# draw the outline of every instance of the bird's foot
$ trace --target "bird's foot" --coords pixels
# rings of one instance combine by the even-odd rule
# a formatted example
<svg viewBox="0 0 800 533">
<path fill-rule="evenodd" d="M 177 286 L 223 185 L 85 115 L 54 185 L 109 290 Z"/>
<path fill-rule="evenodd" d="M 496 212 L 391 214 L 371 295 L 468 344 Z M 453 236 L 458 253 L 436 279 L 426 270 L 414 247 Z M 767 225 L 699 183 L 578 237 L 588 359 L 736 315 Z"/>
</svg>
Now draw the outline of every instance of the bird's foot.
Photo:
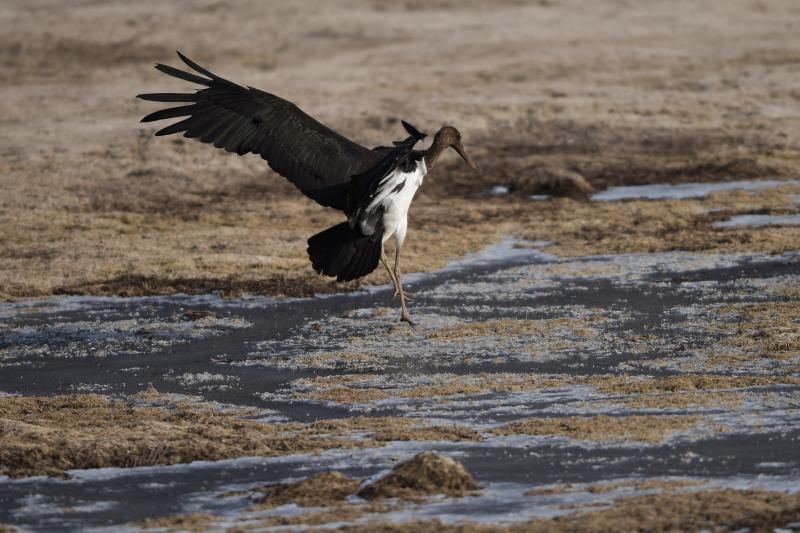
<svg viewBox="0 0 800 533">
<path fill-rule="evenodd" d="M 401 322 L 405 322 L 409 324 L 411 326 L 416 326 L 415 322 L 411 320 L 407 312 L 403 311 L 401 314 L 401 319 L 400 317 Z"/>
<path fill-rule="evenodd" d="M 415 300 L 416 296 L 416 293 L 410 293 L 406 291 L 403 291 L 402 296 L 399 291 L 395 290 L 393 297 L 403 297 L 407 300 L 411 300 L 411 301 Z"/>
</svg>

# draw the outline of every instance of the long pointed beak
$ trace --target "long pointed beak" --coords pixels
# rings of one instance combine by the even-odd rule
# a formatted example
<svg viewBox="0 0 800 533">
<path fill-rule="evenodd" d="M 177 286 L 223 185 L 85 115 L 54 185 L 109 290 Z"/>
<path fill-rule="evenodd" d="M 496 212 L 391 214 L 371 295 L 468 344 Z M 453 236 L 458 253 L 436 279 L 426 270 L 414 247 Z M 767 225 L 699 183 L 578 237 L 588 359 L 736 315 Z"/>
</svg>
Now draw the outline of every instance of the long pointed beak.
<svg viewBox="0 0 800 533">
<path fill-rule="evenodd" d="M 453 148 L 467 164 L 471 168 L 476 171 L 478 171 L 478 167 L 476 163 L 468 156 L 464 150 L 463 146 L 460 142 L 457 144 L 453 145 Z"/>
</svg>

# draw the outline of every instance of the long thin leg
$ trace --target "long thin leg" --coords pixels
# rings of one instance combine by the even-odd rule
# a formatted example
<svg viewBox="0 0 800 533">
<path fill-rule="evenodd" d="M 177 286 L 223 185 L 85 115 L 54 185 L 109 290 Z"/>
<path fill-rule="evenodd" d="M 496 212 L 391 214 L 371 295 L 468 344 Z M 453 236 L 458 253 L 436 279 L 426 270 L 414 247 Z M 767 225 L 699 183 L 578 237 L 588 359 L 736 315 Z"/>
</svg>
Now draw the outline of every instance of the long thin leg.
<svg viewBox="0 0 800 533">
<path fill-rule="evenodd" d="M 402 287 L 400 268 L 399 266 L 400 260 L 400 246 L 397 245 L 395 255 L 394 274 L 397 281 L 396 285 L 398 289 L 401 302 L 401 321 L 404 321 L 412 325 L 416 324 L 410 319 L 407 308 L 406 301 L 406 297 Z"/>
<path fill-rule="evenodd" d="M 395 296 L 399 295 L 398 281 L 388 263 L 388 257 L 386 256 L 384 247 L 382 242 L 381 247 L 381 256 L 380 260 L 390 277 L 395 289 Z"/>
</svg>

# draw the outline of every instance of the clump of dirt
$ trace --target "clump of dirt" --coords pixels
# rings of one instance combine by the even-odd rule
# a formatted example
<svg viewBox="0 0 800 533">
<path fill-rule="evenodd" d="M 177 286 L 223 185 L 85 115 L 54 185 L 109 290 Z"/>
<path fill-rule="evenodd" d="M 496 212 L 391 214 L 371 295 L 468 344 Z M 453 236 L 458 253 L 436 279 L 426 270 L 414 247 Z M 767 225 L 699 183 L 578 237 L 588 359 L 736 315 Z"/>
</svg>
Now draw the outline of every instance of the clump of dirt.
<svg viewBox="0 0 800 533">
<path fill-rule="evenodd" d="M 142 529 L 165 529 L 171 531 L 186 531 L 199 532 L 208 531 L 212 525 L 216 522 L 216 517 L 212 515 L 204 513 L 188 513 L 147 519 L 138 524 Z"/>
<path fill-rule="evenodd" d="M 358 496 L 368 500 L 380 498 L 395 498 L 415 500 L 431 495 L 443 493 L 449 496 L 458 497 L 464 496 L 481 488 L 473 477 L 462 464 L 450 458 L 427 451 L 419 454 L 409 460 L 396 465 L 389 474 L 368 485 L 358 492 Z"/>
<path fill-rule="evenodd" d="M 258 504 L 263 507 L 270 507 L 283 505 L 291 503 L 306 507 L 319 507 L 332 505 L 345 500 L 357 491 L 360 485 L 360 480 L 352 478 L 338 471 L 330 471 L 321 473 L 293 483 L 275 485 L 261 488 L 258 492 L 263 492 L 264 496 Z"/>
<path fill-rule="evenodd" d="M 526 195 L 541 194 L 547 194 L 555 196 L 584 197 L 595 190 L 592 185 L 580 173 L 562 168 L 535 165 L 524 169 L 510 178 L 509 183 L 511 192 L 522 193 Z"/>
<path fill-rule="evenodd" d="M 662 442 L 670 433 L 689 430 L 702 419 L 697 415 L 667 415 L 663 416 L 653 415 L 613 416 L 598 415 L 596 416 L 579 416 L 560 418 L 531 418 L 517 421 L 495 428 L 492 432 L 497 435 L 503 436 L 523 434 L 530 435 L 561 435 L 580 440 L 611 441 L 633 440 L 654 443 Z"/>
</svg>

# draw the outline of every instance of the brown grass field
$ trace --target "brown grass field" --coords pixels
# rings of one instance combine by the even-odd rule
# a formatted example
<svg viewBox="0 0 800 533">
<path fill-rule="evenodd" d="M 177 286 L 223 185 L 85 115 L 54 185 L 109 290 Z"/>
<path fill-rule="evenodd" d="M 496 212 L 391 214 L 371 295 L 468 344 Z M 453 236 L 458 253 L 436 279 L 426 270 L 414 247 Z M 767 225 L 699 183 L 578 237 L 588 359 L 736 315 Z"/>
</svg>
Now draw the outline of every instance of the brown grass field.
<svg viewBox="0 0 800 533">
<path fill-rule="evenodd" d="M 546 189 L 567 171 L 580 174 L 596 189 L 615 184 L 771 178 L 797 175 L 800 92 L 796 85 L 800 54 L 796 46 L 800 7 L 791 1 L 625 2 L 466 2 L 328 2 L 311 10 L 304 0 L 277 4 L 200 2 L 93 3 L 11 2 L 0 8 L 0 191 L 0 298 L 57 294 L 254 293 L 299 295 L 343 289 L 313 274 L 305 254 L 305 239 L 341 217 L 305 198 L 255 156 L 240 158 L 183 138 L 153 138 L 156 127 L 137 123 L 154 105 L 134 99 L 136 93 L 186 87 L 152 69 L 153 62 L 176 63 L 176 48 L 226 77 L 289 97 L 322 121 L 369 147 L 399 138 L 401 117 L 431 132 L 443 123 L 457 124 L 483 173 L 476 177 L 452 155 L 428 177 L 412 209 L 405 270 L 427 271 L 509 234 L 553 242 L 552 251 L 563 255 L 676 249 L 781 251 L 796 248 L 800 232 L 792 227 L 714 231 L 709 221 L 737 212 L 784 212 L 793 208 L 782 191 L 723 195 L 724 213 L 703 214 L 703 201 L 639 202 L 597 206 L 577 198 L 531 203 L 525 195 Z M 493 184 L 509 184 L 515 193 L 499 198 L 485 194 Z M 364 282 L 386 281 L 379 271 Z"/>
<path fill-rule="evenodd" d="M 404 137 L 400 119 L 431 133 L 445 123 L 457 126 L 481 171 L 476 175 L 451 152 L 427 177 L 411 209 L 402 270 L 428 273 L 508 237 L 563 258 L 668 251 L 777 254 L 800 250 L 800 225 L 722 228 L 714 224 L 740 214 L 800 215 L 800 3 L 795 0 L 530 0 L 456 0 L 217 1 L 5 0 L 0 7 L 0 304 L 61 295 L 250 294 L 302 297 L 389 282 L 382 269 L 357 282 L 338 284 L 313 272 L 306 254 L 306 238 L 343 219 L 341 214 L 314 204 L 256 156 L 239 157 L 181 137 L 153 137 L 160 126 L 138 122 L 157 105 L 135 99 L 137 93 L 183 90 L 188 85 L 153 70 L 154 62 L 179 65 L 176 49 L 225 78 L 281 95 L 341 133 L 369 147 Z M 800 292 L 795 275 L 743 281 L 736 298 L 703 301 L 678 326 L 720 337 L 712 344 L 677 346 L 651 334 L 614 331 L 610 310 L 560 308 L 558 316 L 464 320 L 454 315 L 413 330 L 387 325 L 380 347 L 372 329 L 347 314 L 296 327 L 311 347 L 327 335 L 345 347 L 310 351 L 265 368 L 288 372 L 286 382 L 268 392 L 288 405 L 307 402 L 358 414 L 308 422 L 254 420 L 261 411 L 168 397 L 139 382 L 139 394 L 0 395 L 0 475 L 11 479 L 37 475 L 67 477 L 73 469 L 128 467 L 378 448 L 397 442 L 482 443 L 497 438 L 547 437 L 656 447 L 677 434 L 698 439 L 730 430 L 693 409 L 737 410 L 748 402 L 793 413 L 800 404 Z M 798 491 L 740 490 L 695 480 L 650 480 L 581 486 L 582 493 L 620 492 L 607 505 L 575 504 L 569 514 L 502 525 L 476 522 L 383 521 L 382 517 L 449 484 L 446 494 L 467 498 L 482 487 L 459 462 L 428 455 L 397 466 L 388 476 L 357 492 L 363 481 L 336 471 L 218 496 L 251 499 L 244 522 L 223 522 L 211 512 L 184 513 L 136 522 L 132 527 L 198 531 L 344 523 L 344 531 L 445 531 L 770 530 L 800 520 Z M 436 408 L 471 397 L 582 388 L 601 399 L 564 416 L 536 415 L 484 427 L 405 416 L 362 416 L 381 401 L 433 399 Z M 715 192 L 704 198 L 597 202 L 589 194 L 612 186 L 785 179 L 779 187 Z M 568 365 L 548 373 L 503 371 L 501 357 L 539 363 L 547 356 L 603 348 L 612 342 L 643 358 L 615 373 L 574 374 Z M 534 272 L 544 281 L 611 276 L 619 265 L 609 262 L 541 265 Z M 0 334 L 0 372 L 26 371 L 52 352 L 18 349 Z M 394 373 L 400 359 L 441 353 L 453 359 L 427 367 L 424 383 Z M 498 372 L 447 373 L 481 350 L 492 351 Z M 244 359 L 270 354 L 269 339 L 252 339 L 240 355 Z M 286 503 L 316 508 L 300 515 L 262 513 Z M 568 483 L 527 492 L 536 497 L 578 490 Z M 381 325 L 395 309 L 373 308 L 368 320 Z M 224 317 L 211 313 L 160 324 L 208 318 L 198 331 Z M 168 361 L 157 378 L 176 384 Z M 494 304 L 476 291 L 475 307 Z M 490 194 L 496 184 L 509 187 L 509 194 Z M 140 357 L 158 351 L 142 341 Z M 21 326 L 9 338 L 29 338 Z M 300 365 L 315 374 L 288 373 Z M 351 495 L 376 494 L 354 504 Z M 348 335 L 339 340 L 326 327 Z"/>
</svg>

